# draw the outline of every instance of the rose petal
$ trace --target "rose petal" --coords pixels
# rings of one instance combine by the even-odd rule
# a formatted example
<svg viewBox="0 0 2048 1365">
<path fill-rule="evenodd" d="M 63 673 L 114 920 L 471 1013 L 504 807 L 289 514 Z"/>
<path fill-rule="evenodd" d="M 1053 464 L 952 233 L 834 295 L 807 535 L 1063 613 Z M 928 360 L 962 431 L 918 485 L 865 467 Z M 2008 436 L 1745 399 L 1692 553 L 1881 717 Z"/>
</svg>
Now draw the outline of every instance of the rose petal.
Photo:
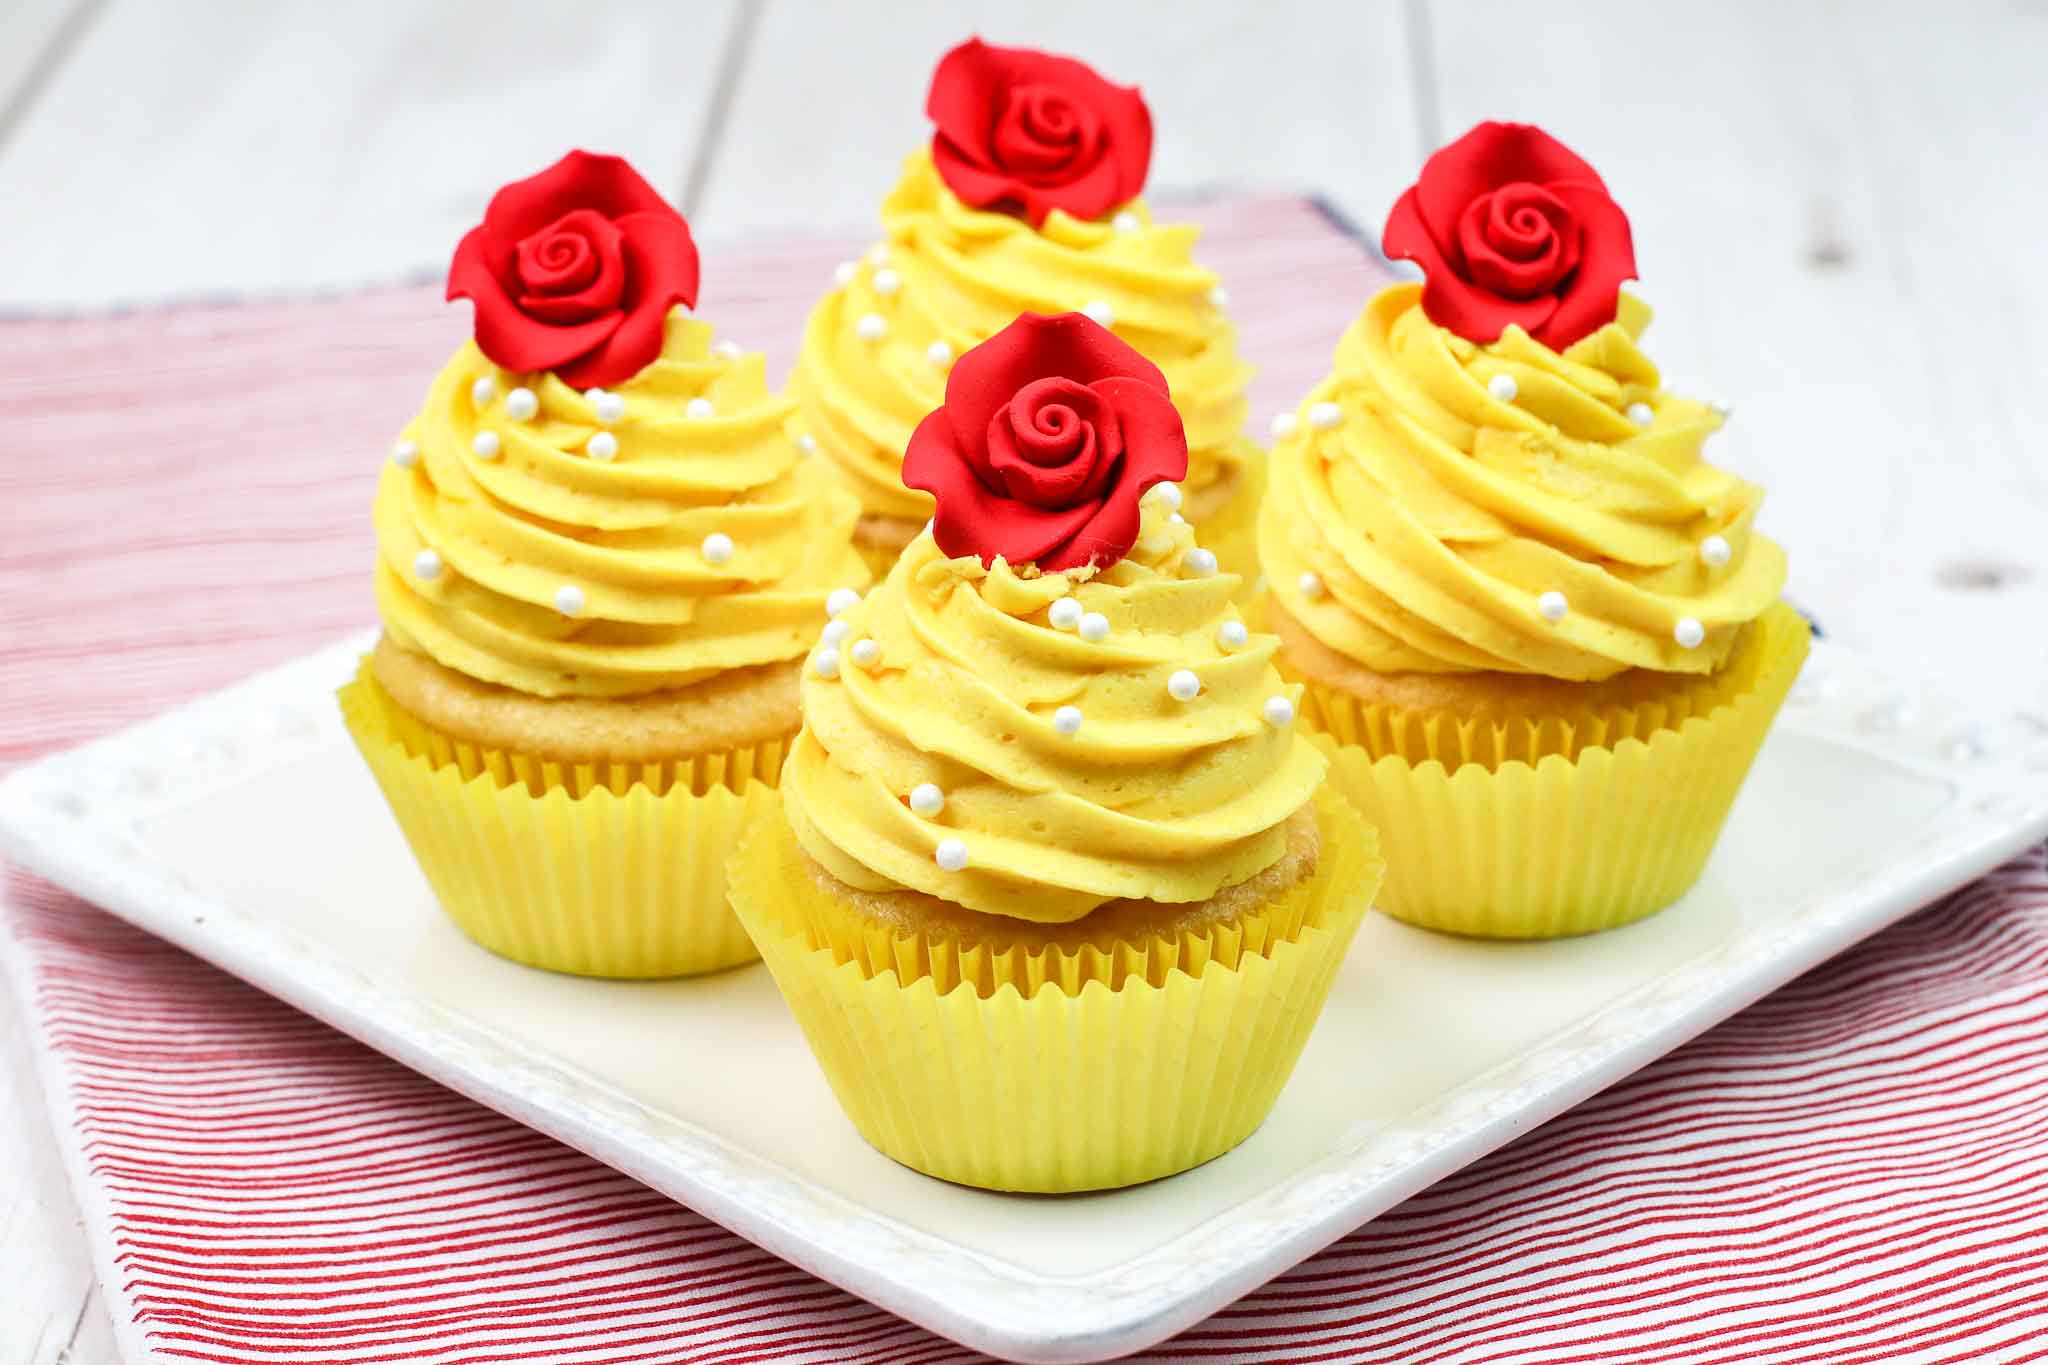
<svg viewBox="0 0 2048 1365">
<path fill-rule="evenodd" d="M 949 557 L 975 556 L 990 564 L 998 555 L 1016 564 L 1036 562 L 1040 554 L 1065 542 L 1091 519 L 1097 509 L 1092 503 L 1055 511 L 1030 507 L 984 485 L 956 443 L 954 430 L 941 408 L 924 417 L 907 446 L 902 476 L 905 485 L 931 493 L 937 503 L 933 523 L 934 540 Z"/>
<path fill-rule="evenodd" d="M 552 166 L 534 176 L 503 186 L 489 202 L 483 225 L 496 240 L 517 242 L 574 210 L 588 209 L 611 221 L 628 214 L 650 211 L 675 213 L 665 199 L 622 158 L 573 150 Z"/>
<path fill-rule="evenodd" d="M 619 304 L 626 279 L 619 227 L 590 210 L 578 210 L 519 244 L 518 272 L 525 291 L 519 297 L 520 308 L 530 315 L 556 325 L 580 322 L 612 310 Z M 548 274 L 544 263 L 529 267 L 549 238 L 568 238 L 582 243 L 588 268 L 572 275 L 559 271 Z"/>
<path fill-rule="evenodd" d="M 620 315 L 617 329 L 587 354 L 557 367 L 558 376 L 573 387 L 612 386 L 631 379 L 660 355 L 665 338 L 667 317 L 675 303 L 692 304 L 697 281 L 697 255 L 683 219 L 671 213 L 631 214 L 615 220 L 622 233 L 621 244 L 627 278 L 630 307 Z"/>
<path fill-rule="evenodd" d="M 962 446 L 972 448 L 985 440 L 990 421 L 1017 392 L 1034 380 L 1057 375 L 1090 386 L 1105 378 L 1126 377 L 1142 380 L 1164 396 L 1169 388 L 1159 368 L 1105 329 L 1080 314 L 1046 315 L 1023 313 L 996 337 L 964 353 L 949 371 L 944 408 Z"/>
<path fill-rule="evenodd" d="M 1040 508 L 1066 508 L 1098 496 L 1123 449 L 1116 412 L 1097 391 L 1063 377 L 1049 377 L 1028 383 L 990 422 L 983 460 L 971 460 L 985 479 L 1015 499 Z"/>
<path fill-rule="evenodd" d="M 1526 184 L 1509 186 L 1471 201 L 1460 221 L 1458 239 L 1468 276 L 1474 284 L 1509 299 L 1522 300 L 1550 292 L 1570 271 L 1579 258 L 1579 228 L 1568 207 L 1540 187 Z"/>
<path fill-rule="evenodd" d="M 1520 181 L 1546 184 L 1556 181 L 1588 182 L 1604 191 L 1604 185 L 1592 167 L 1551 135 L 1532 125 L 1485 121 L 1427 158 L 1416 185 L 1418 215 L 1431 237 L 1448 248 L 1467 202 L 1501 186 Z"/>
<path fill-rule="evenodd" d="M 1540 328 L 1529 328 L 1533 338 L 1555 350 L 1561 351 L 1615 319 L 1621 283 L 1637 277 L 1630 225 L 1623 210 L 1597 185 L 1558 183 L 1547 187 L 1571 208 L 1581 227 L 1581 262 L 1559 296 L 1555 311 Z"/>
</svg>

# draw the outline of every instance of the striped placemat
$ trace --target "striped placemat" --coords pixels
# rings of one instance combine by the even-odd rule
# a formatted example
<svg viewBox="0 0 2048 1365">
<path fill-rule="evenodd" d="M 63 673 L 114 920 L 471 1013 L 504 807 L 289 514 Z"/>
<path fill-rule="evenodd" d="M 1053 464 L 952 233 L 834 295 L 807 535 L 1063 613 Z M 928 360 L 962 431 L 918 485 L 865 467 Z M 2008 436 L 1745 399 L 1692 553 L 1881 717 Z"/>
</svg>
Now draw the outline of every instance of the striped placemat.
<svg viewBox="0 0 2048 1365">
<path fill-rule="evenodd" d="M 1759 1004 L 1628 1081 L 1406 1204 L 1154 1353 L 1174 1359 L 1514 1362 L 1699 1360 L 2013 1362 L 2048 1356 L 2048 868 L 2039 849 Z M 445 1091 L 248 987 L 46 885 L 15 872 L 6 878 L 0 951 L 35 1039 L 49 1100 L 130 1365 L 145 1361 L 954 1361 L 972 1355 L 826 1285 L 587 1158 Z M 0 325 L 0 769 L 96 735 L 311 648 L 371 620 L 369 492 L 388 442 L 467 323 L 424 287 L 329 298 Z M 1320 375 L 1338 333 L 1384 269 L 1311 203 L 1235 196 L 1188 206 L 1208 227 L 1203 256 L 1228 279 L 1246 353 L 1261 367 L 1253 408 L 1260 425 Z M 706 253 L 705 317 L 786 367 L 802 315 L 838 260 L 865 243 L 794 241 Z"/>
</svg>

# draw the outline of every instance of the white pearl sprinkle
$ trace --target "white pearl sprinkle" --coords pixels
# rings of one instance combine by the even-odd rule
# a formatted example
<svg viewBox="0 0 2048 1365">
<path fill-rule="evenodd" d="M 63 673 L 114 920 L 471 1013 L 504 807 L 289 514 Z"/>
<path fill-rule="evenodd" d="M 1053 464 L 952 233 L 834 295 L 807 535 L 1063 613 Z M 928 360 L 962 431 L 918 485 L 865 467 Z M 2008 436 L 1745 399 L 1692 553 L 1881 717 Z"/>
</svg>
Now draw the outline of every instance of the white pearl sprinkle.
<svg viewBox="0 0 2048 1365">
<path fill-rule="evenodd" d="M 856 329 L 857 334 L 861 339 L 872 342 L 880 340 L 887 332 L 887 321 L 879 314 L 871 312 L 863 315 L 857 320 Z"/>
<path fill-rule="evenodd" d="M 418 579 L 430 581 L 439 577 L 443 568 L 443 562 L 440 555 L 431 548 L 424 548 L 417 552 L 413 562 L 413 573 Z"/>
<path fill-rule="evenodd" d="M 851 628 L 849 622 L 836 619 L 827 622 L 821 633 L 821 641 L 823 645 L 836 647 L 842 643 L 850 632 Z"/>
<path fill-rule="evenodd" d="M 585 593 L 576 585 L 563 585 L 556 590 L 554 601 L 556 609 L 565 616 L 579 616 L 583 611 L 586 604 Z"/>
<path fill-rule="evenodd" d="M 486 376 L 473 381 L 471 392 L 473 403 L 480 408 L 487 405 L 496 397 L 497 387 L 494 378 Z"/>
<path fill-rule="evenodd" d="M 1209 300 L 1213 307 L 1222 309 L 1228 306 L 1230 296 L 1226 288 L 1220 284 L 1213 287 L 1209 294 Z"/>
<path fill-rule="evenodd" d="M 1276 439 L 1285 439 L 1295 434 L 1299 427 L 1299 419 L 1294 412 L 1283 412 L 1275 416 L 1271 422 L 1271 434 Z"/>
<path fill-rule="evenodd" d="M 715 412 L 714 404 L 707 398 L 700 396 L 691 399 L 685 406 L 685 415 L 692 420 L 706 420 L 714 416 Z"/>
<path fill-rule="evenodd" d="M 885 297 L 893 296 L 902 288 L 902 281 L 900 275 L 892 269 L 885 268 L 876 271 L 871 283 L 876 293 Z"/>
<path fill-rule="evenodd" d="M 1342 419 L 1342 411 L 1338 404 L 1328 401 L 1314 403 L 1309 409 L 1308 418 L 1309 425 L 1314 429 L 1323 430 L 1332 429 L 1339 425 Z"/>
<path fill-rule="evenodd" d="M 1568 612 L 1568 601 L 1562 592 L 1551 590 L 1541 594 L 1538 599 L 1538 610 L 1544 619 L 1553 623 L 1563 620 Z"/>
<path fill-rule="evenodd" d="M 950 344 L 942 339 L 936 339 L 928 345 L 926 352 L 927 359 L 933 366 L 943 368 L 950 365 L 954 357 L 954 351 Z"/>
<path fill-rule="evenodd" d="M 879 244 L 868 252 L 867 258 L 871 265 L 878 267 L 886 265 L 890 258 L 889 247 L 885 244 Z"/>
<path fill-rule="evenodd" d="M 724 358 L 731 359 L 740 359 L 744 354 L 744 348 L 735 341 L 727 339 L 718 341 L 712 348 L 714 352 Z"/>
<path fill-rule="evenodd" d="M 1190 524 L 1180 512 L 1176 511 L 1171 513 L 1168 519 L 1169 524 L 1175 526 L 1186 526 Z"/>
<path fill-rule="evenodd" d="M 1280 694 L 1267 698 L 1262 707 L 1262 715 L 1267 723 L 1276 728 L 1284 728 L 1294 721 L 1296 713 L 1294 703 L 1287 697 Z"/>
<path fill-rule="evenodd" d="M 1072 630 L 1077 628 L 1084 614 L 1083 608 L 1077 599 L 1067 595 L 1055 601 L 1049 609 L 1048 616 L 1051 624 L 1056 628 L 1062 630 Z"/>
<path fill-rule="evenodd" d="M 849 653 L 854 663 L 864 668 L 872 668 L 879 662 L 881 655 L 881 647 L 879 642 L 870 637 L 862 637 L 852 644 Z"/>
<path fill-rule="evenodd" d="M 606 430 L 592 434 L 586 443 L 586 451 L 591 458 L 600 461 L 609 461 L 616 456 L 619 446 L 616 436 Z"/>
<path fill-rule="evenodd" d="M 1063 705 L 1055 711 L 1052 722 L 1054 728 L 1060 735 L 1070 737 L 1078 733 L 1083 723 L 1083 715 L 1078 707 L 1071 705 Z"/>
<path fill-rule="evenodd" d="M 1640 426 L 1649 426 L 1654 418 L 1654 410 L 1646 403 L 1639 400 L 1630 404 L 1626 410 L 1626 414 L 1629 420 Z"/>
<path fill-rule="evenodd" d="M 1170 695 L 1176 700 L 1184 702 L 1192 701 L 1199 693 L 1201 689 L 1200 679 L 1192 670 L 1180 669 L 1171 674 L 1168 680 L 1167 689 Z"/>
<path fill-rule="evenodd" d="M 393 462 L 401 468 L 410 469 L 417 464 L 420 453 L 419 445 L 411 440 L 402 440 L 396 444 L 392 452 Z"/>
<path fill-rule="evenodd" d="M 512 389 L 507 395 L 505 405 L 508 415 L 517 420 L 529 420 L 537 414 L 539 407 L 539 400 L 532 390 L 522 386 Z"/>
<path fill-rule="evenodd" d="M 1726 539 L 1719 535 L 1710 535 L 1701 541 L 1698 552 L 1701 560 L 1710 567 L 1722 567 L 1729 563 L 1732 557 L 1732 547 Z"/>
<path fill-rule="evenodd" d="M 921 783 L 909 793 L 908 803 L 912 811 L 921 816 L 929 818 L 937 815 L 944 809 L 945 796 L 941 788 L 931 783 Z"/>
<path fill-rule="evenodd" d="M 497 432 L 486 430 L 477 433 L 472 440 L 472 450 L 479 457 L 486 460 L 496 459 L 501 452 L 501 440 Z"/>
<path fill-rule="evenodd" d="M 1249 642 L 1249 630 L 1244 622 L 1239 620 L 1227 620 L 1220 625 L 1217 632 L 1217 640 L 1220 647 L 1230 650 L 1242 648 Z"/>
<path fill-rule="evenodd" d="M 1183 492 L 1177 483 L 1163 482 L 1153 486 L 1149 491 L 1148 496 L 1170 510 L 1178 510 L 1183 504 Z"/>
<path fill-rule="evenodd" d="M 1725 422 L 1732 417 L 1733 404 L 1727 400 L 1719 399 L 1709 400 L 1708 406 Z"/>
<path fill-rule="evenodd" d="M 840 662 L 838 650 L 833 647 L 823 647 L 815 653 L 812 661 L 814 671 L 820 678 L 833 679 L 839 675 Z"/>
<path fill-rule="evenodd" d="M 811 435 L 806 433 L 798 436 L 797 443 L 801 450 L 807 455 L 814 455 L 818 449 L 816 439 Z"/>
<path fill-rule="evenodd" d="M 627 402 L 621 395 L 608 391 L 603 391 L 592 402 L 598 420 L 607 426 L 615 424 L 623 418 Z"/>
<path fill-rule="evenodd" d="M 965 869 L 969 861 L 969 854 L 966 844 L 957 837 L 943 839 L 937 846 L 934 853 L 935 861 L 941 869 L 951 872 L 957 872 Z"/>
<path fill-rule="evenodd" d="M 1488 393 L 1495 399 L 1501 402 L 1512 402 L 1518 396 L 1519 388 L 1518 383 L 1512 375 L 1505 373 L 1500 373 L 1493 376 L 1487 383 Z"/>
<path fill-rule="evenodd" d="M 1113 311 L 1105 301 L 1095 300 L 1084 305 L 1079 311 L 1099 326 L 1107 328 L 1113 326 L 1114 316 Z"/>
<path fill-rule="evenodd" d="M 584 390 L 584 398 L 594 406 L 607 391 L 598 385 Z"/>
<path fill-rule="evenodd" d="M 1705 640 L 1705 629 L 1701 622 L 1693 618 L 1688 617 L 1679 619 L 1674 629 L 1673 637 L 1677 644 L 1686 649 L 1698 648 Z"/>
<path fill-rule="evenodd" d="M 1197 547 L 1186 552 L 1182 559 L 1182 570 L 1191 577 L 1202 578 L 1213 576 L 1217 571 L 1217 560 L 1214 553 L 1204 548 Z"/>
<path fill-rule="evenodd" d="M 701 555 L 709 564 L 722 565 L 730 560 L 734 551 L 734 543 L 729 535 L 721 532 L 715 532 L 706 536 L 700 546 Z"/>
<path fill-rule="evenodd" d="M 1141 223 L 1136 214 L 1127 210 L 1116 213 L 1112 221 L 1112 227 L 1119 232 L 1135 232 L 1141 227 Z"/>
<path fill-rule="evenodd" d="M 825 603 L 825 610 L 828 618 L 835 618 L 859 603 L 861 599 L 861 593 L 849 587 L 839 587 L 829 593 Z"/>
<path fill-rule="evenodd" d="M 1110 626 L 1106 616 L 1098 612 L 1088 612 L 1081 617 L 1078 626 L 1078 633 L 1082 639 L 1098 643 L 1106 639 L 1110 632 Z"/>
<path fill-rule="evenodd" d="M 1297 588 L 1301 595 L 1312 600 L 1320 598 L 1324 592 L 1324 584 L 1318 575 L 1311 571 L 1304 571 L 1297 580 Z"/>
<path fill-rule="evenodd" d="M 834 270 L 835 281 L 839 286 L 843 287 L 851 283 L 857 271 L 856 262 L 846 261 L 838 264 Z"/>
</svg>

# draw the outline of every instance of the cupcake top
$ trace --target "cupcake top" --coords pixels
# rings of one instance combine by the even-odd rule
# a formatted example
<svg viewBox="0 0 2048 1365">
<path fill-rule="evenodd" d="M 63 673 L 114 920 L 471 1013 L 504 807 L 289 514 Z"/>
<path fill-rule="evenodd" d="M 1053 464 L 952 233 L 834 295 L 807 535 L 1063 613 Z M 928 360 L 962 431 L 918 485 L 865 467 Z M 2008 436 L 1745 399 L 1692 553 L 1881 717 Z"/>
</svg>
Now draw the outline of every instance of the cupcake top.
<svg viewBox="0 0 2048 1365">
<path fill-rule="evenodd" d="M 809 319 L 792 388 L 803 408 L 797 423 L 870 513 L 904 520 L 927 517 L 932 499 L 900 481 L 900 464 L 913 428 L 941 401 L 954 357 L 991 337 L 1020 312 L 1083 312 L 1118 334 L 1161 367 L 1187 426 L 1191 491 L 1230 477 L 1251 449 L 1244 432 L 1250 369 L 1239 358 L 1216 276 L 1193 260 L 1196 227 L 1156 224 L 1140 198 L 1151 151 L 1151 119 L 1137 90 L 1112 85 L 1080 62 L 1028 50 L 995 48 L 972 39 L 946 55 L 936 69 L 926 107 L 936 126 L 932 143 L 908 157 L 902 179 L 882 205 L 886 240 L 863 260 L 840 266 L 838 286 L 820 302 Z"/>
<path fill-rule="evenodd" d="M 1377 672 L 1514 672 L 1578 681 L 1602 679 L 1632 668 L 1703 674 L 1722 664 L 1741 629 L 1777 601 L 1787 571 L 1782 549 L 1753 530 L 1763 490 L 1703 461 L 1701 449 L 1727 412 L 1668 392 L 1639 344 L 1650 310 L 1618 289 L 1635 271 L 1627 221 L 1591 168 L 1537 128 L 1486 123 L 1433 156 L 1386 226 L 1387 251 L 1422 263 L 1426 283 L 1392 285 L 1375 297 L 1339 343 L 1332 372 L 1279 427 L 1270 494 L 1260 516 L 1260 551 L 1279 605 L 1327 647 Z"/>
<path fill-rule="evenodd" d="M 981 912 L 1043 922 L 1068 922 L 1115 898 L 1195 903 L 1265 870 L 1284 855 L 1287 823 L 1321 784 L 1326 760 L 1290 728 L 1299 689 L 1284 684 L 1272 663 L 1276 640 L 1248 632 L 1231 604 L 1237 577 L 1221 572 L 1175 511 L 1187 445 L 1159 370 L 1086 317 L 1026 315 L 954 366 L 943 407 L 926 417 L 911 440 L 905 478 L 936 495 L 937 517 L 866 600 L 841 599 L 804 676 L 805 721 L 782 781 L 785 805 L 802 847 L 831 874 L 861 890 L 914 890 Z"/>
<path fill-rule="evenodd" d="M 859 511 L 851 497 L 795 478 L 799 452 L 784 430 L 792 407 L 767 387 L 762 356 L 711 343 L 712 328 L 683 314 L 696 295 L 697 256 L 684 221 L 620 159 L 574 152 L 544 173 L 501 190 L 456 255 L 448 291 L 475 302 L 476 331 L 442 370 L 383 471 L 376 498 L 377 595 L 386 632 L 397 642 L 472 678 L 540 696 L 619 697 L 681 687 L 728 670 L 799 658 L 831 590 L 868 581 L 849 537 Z"/>
</svg>

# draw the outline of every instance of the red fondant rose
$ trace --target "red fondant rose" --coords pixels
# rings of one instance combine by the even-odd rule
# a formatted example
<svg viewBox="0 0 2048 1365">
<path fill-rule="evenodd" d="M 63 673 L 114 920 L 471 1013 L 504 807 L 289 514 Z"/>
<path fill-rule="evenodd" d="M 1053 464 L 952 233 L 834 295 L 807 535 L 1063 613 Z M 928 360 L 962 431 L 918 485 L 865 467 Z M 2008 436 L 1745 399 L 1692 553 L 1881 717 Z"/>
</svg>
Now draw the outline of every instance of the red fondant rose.
<svg viewBox="0 0 2048 1365">
<path fill-rule="evenodd" d="M 1025 313 L 990 340 L 960 356 L 949 374 L 944 405 L 923 418 L 907 446 L 903 482 L 935 495 L 934 539 L 948 556 L 1035 563 L 1047 572 L 1114 563 L 1127 553 L 1138 535 L 1140 498 L 1153 485 L 1185 478 L 1188 454 L 1183 425 L 1160 369 L 1108 331 L 1081 314 L 1047 316 Z"/>
<path fill-rule="evenodd" d="M 1558 141 L 1534 126 L 1487 122 L 1430 156 L 1418 181 L 1397 200 L 1383 233 L 1386 254 L 1418 262 L 1426 272 L 1421 304 L 1431 321 L 1476 343 L 1494 343 L 1509 324 L 1518 324 L 1539 342 L 1559 351 L 1614 319 L 1620 282 L 1637 277 L 1629 221 L 1592 168 Z"/>
<path fill-rule="evenodd" d="M 972 206 L 1019 212 L 1036 228 L 1055 207 L 1079 218 L 1095 218 L 1136 197 L 1144 185 L 1151 152 L 1152 130 L 1149 112 L 1137 89 L 1115 86 L 1078 61 L 1031 50 L 992 47 L 976 38 L 953 49 L 937 65 L 927 99 L 927 112 L 936 125 L 931 151 L 937 169 L 956 196 Z"/>
<path fill-rule="evenodd" d="M 694 307 L 699 277 L 698 254 L 685 220 L 623 159 L 575 151 L 538 175 L 503 187 L 492 197 L 483 222 L 461 240 L 451 264 L 446 297 L 471 299 L 475 308 L 474 339 L 488 358 L 506 369 L 524 372 L 551 370 L 576 387 L 612 385 L 629 379 L 660 354 L 667 313 L 677 301 Z"/>
</svg>

